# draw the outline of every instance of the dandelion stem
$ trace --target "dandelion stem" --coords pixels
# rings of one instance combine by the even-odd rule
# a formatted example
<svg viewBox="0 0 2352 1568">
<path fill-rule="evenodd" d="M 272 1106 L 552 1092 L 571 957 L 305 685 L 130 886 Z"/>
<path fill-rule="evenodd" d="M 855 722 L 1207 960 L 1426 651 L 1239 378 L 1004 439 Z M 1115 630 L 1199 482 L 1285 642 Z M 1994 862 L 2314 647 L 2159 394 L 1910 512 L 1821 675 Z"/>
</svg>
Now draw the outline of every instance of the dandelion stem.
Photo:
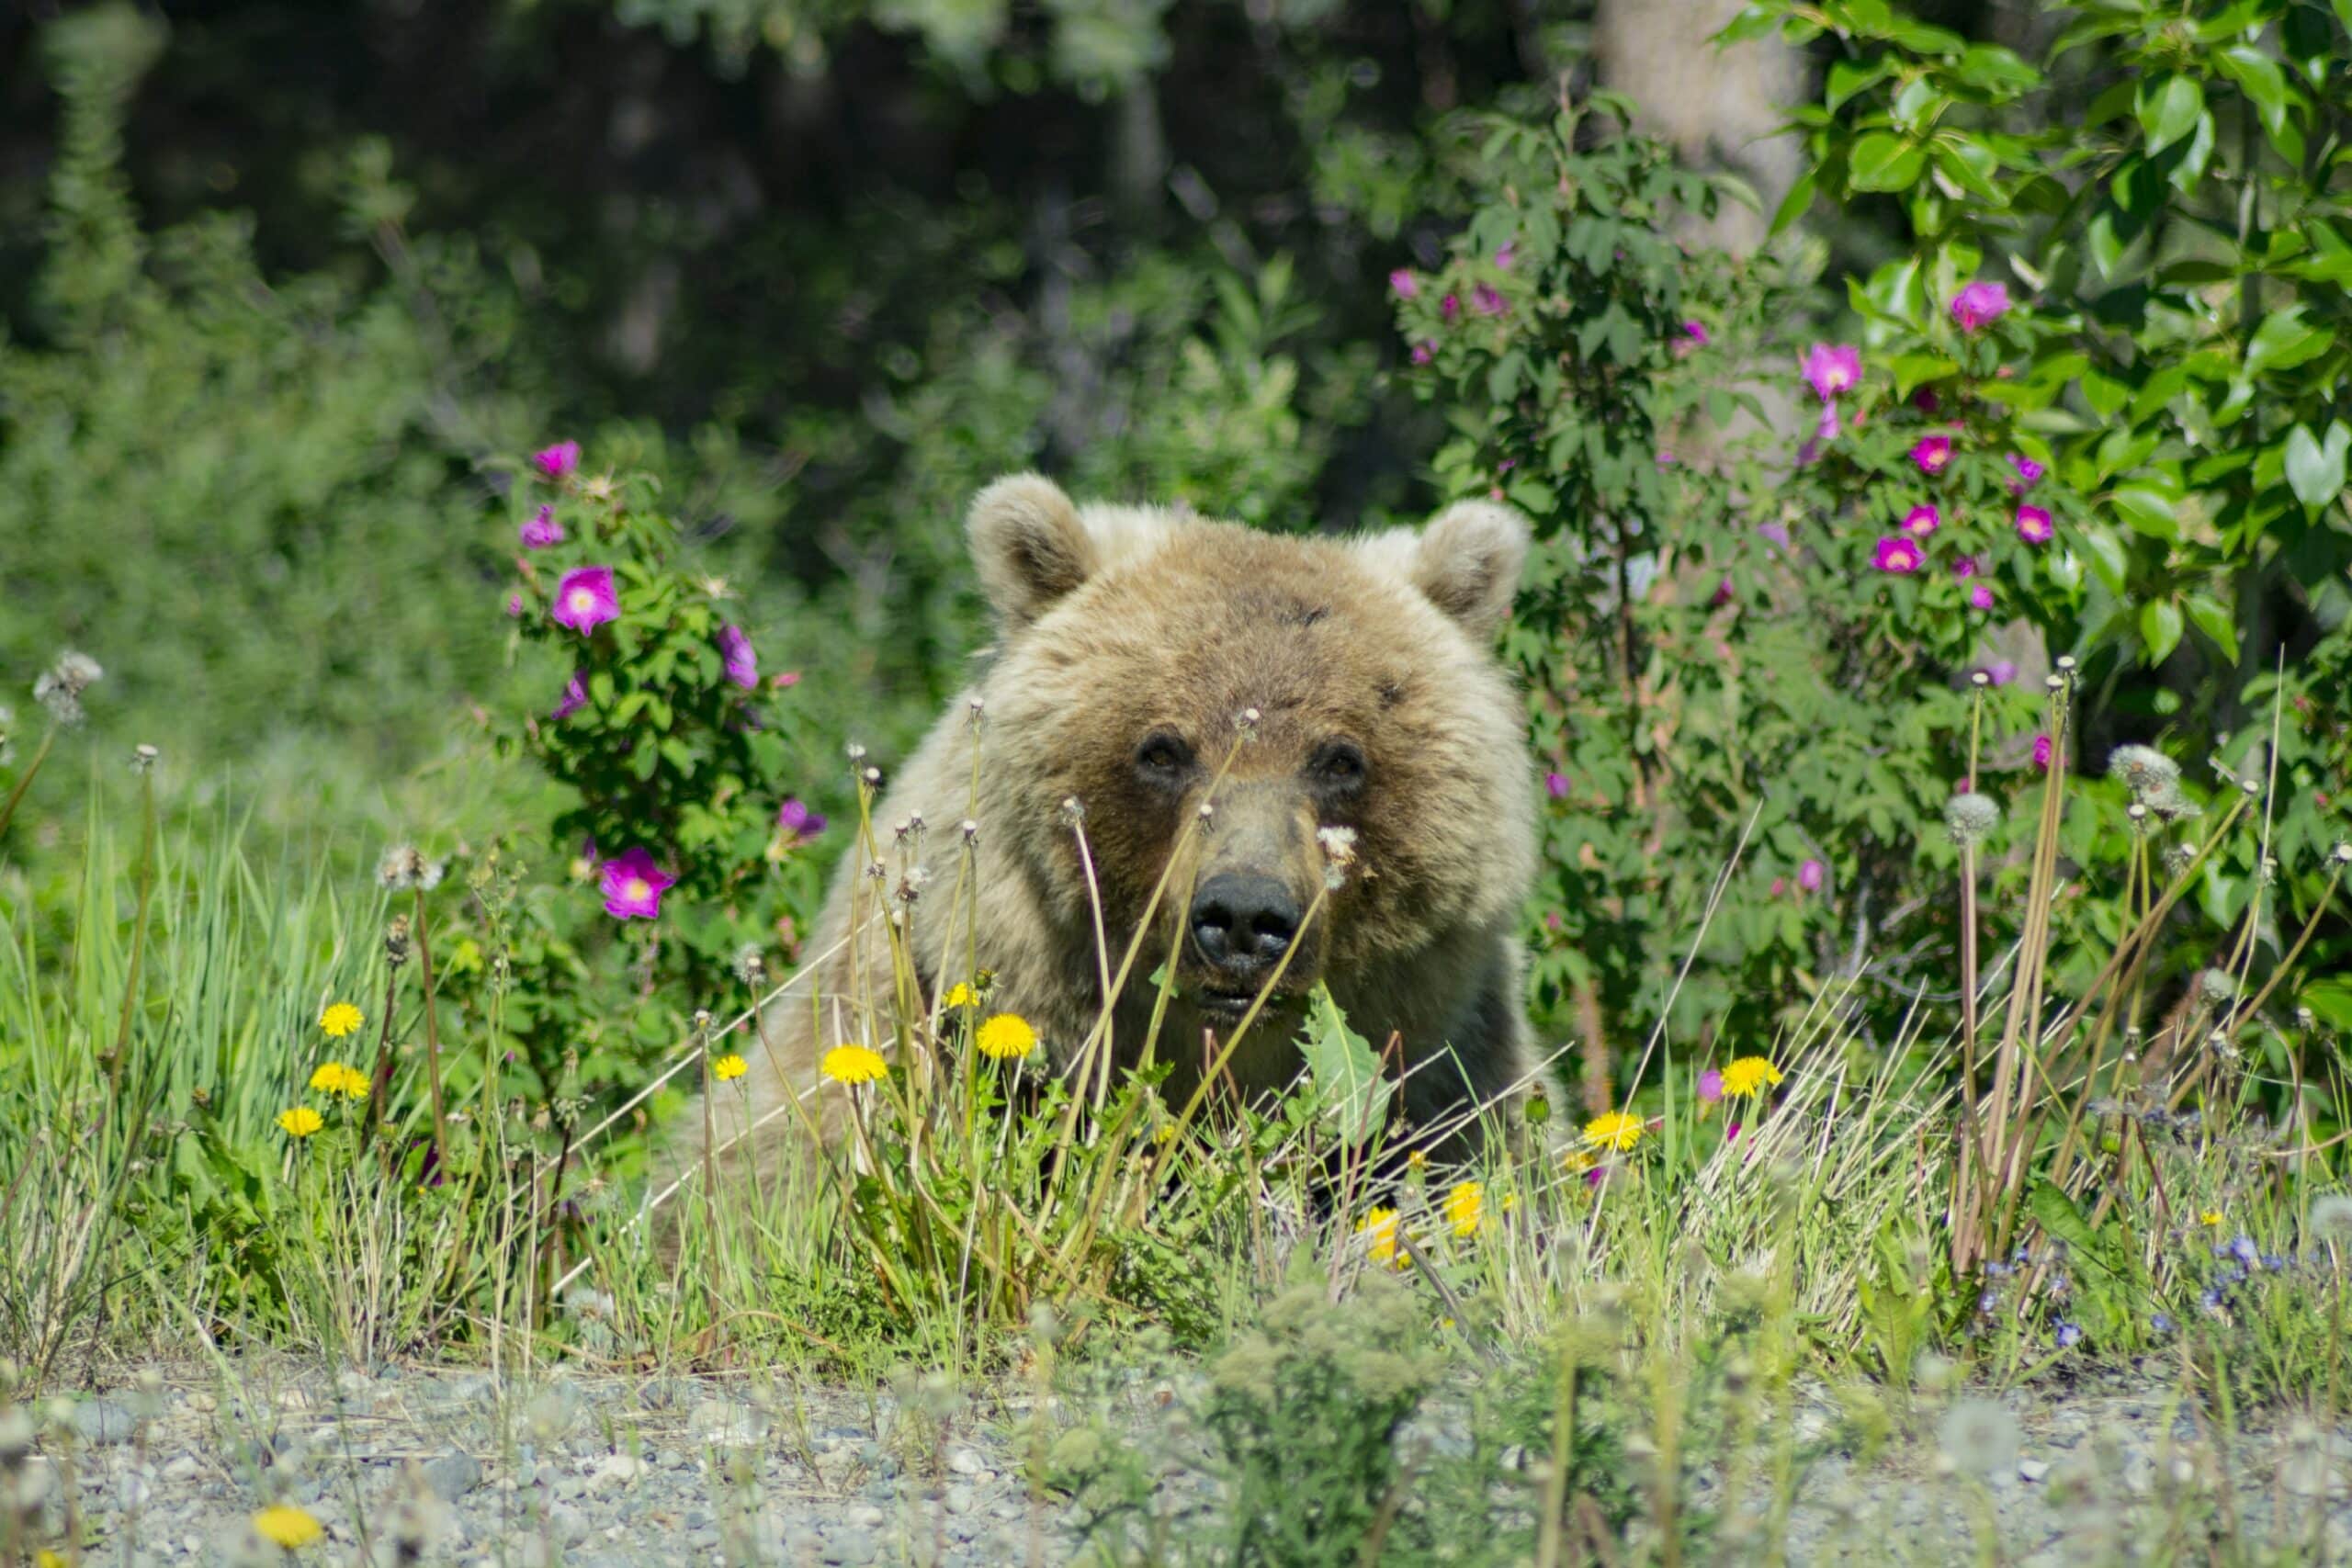
<svg viewBox="0 0 2352 1568">
<path fill-rule="evenodd" d="M 61 726 L 52 719 L 4 803 L 0 803 L 0 835 L 5 833 L 21 800 L 27 792 L 51 750 Z"/>
<path fill-rule="evenodd" d="M 438 1059 L 438 1042 L 435 1011 L 435 987 L 424 888 L 413 890 L 413 922 L 419 956 L 429 1088 L 431 1101 L 435 1167 L 446 1179 L 449 1168 L 444 1095 Z"/>
</svg>

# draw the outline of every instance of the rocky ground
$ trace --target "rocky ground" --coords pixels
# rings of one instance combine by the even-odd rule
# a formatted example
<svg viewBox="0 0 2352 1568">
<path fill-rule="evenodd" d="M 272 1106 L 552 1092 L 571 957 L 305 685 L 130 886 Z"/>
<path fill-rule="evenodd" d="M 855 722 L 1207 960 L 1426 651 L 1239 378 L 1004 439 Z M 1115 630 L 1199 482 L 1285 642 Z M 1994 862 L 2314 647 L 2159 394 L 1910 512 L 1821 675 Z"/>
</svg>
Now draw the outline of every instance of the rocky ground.
<svg viewBox="0 0 2352 1568">
<path fill-rule="evenodd" d="M 40 1438 L 6 1477 L 22 1517 L 79 1529 L 109 1563 L 281 1562 L 285 1554 L 254 1540 L 253 1514 L 266 1504 L 296 1503 L 324 1525 L 324 1538 L 298 1555 L 307 1562 L 622 1565 L 714 1562 L 999 1564 L 1069 1562 L 1082 1550 L 1068 1502 L 1034 1493 L 1027 1479 L 1039 1439 L 1031 1404 L 1017 1393 L 984 1404 L 921 1383 L 874 1395 L 821 1392 L 754 1377 L 500 1381 L 474 1372 L 397 1369 L 339 1377 L 276 1359 L 216 1370 L 180 1368 L 40 1413 Z M 1915 1434 L 1868 1454 L 1832 1437 L 1869 1426 L 1822 1390 L 1799 1412 L 1799 1443 L 1829 1448 L 1804 1471 L 1792 1509 L 1775 1518 L 1770 1481 L 1702 1477 L 1691 1501 L 1720 1515 L 1719 1561 L 1766 1561 L 1777 1537 L 1792 1562 L 1974 1562 L 1988 1529 L 2009 1562 L 2207 1560 L 2211 1536 L 2244 1542 L 2275 1561 L 2352 1562 L 2352 1427 L 2325 1438 L 2306 1419 L 2253 1419 L 2233 1439 L 2146 1379 L 2121 1378 L 2001 1396 L 1890 1426 Z M 1170 1486 L 1171 1510 L 1214 1506 L 1213 1488 L 1195 1474 Z M 1138 1383 L 1129 1407 L 1147 1412 L 1169 1392 Z M 1442 1424 L 1413 1440 L 1447 1442 Z"/>
</svg>

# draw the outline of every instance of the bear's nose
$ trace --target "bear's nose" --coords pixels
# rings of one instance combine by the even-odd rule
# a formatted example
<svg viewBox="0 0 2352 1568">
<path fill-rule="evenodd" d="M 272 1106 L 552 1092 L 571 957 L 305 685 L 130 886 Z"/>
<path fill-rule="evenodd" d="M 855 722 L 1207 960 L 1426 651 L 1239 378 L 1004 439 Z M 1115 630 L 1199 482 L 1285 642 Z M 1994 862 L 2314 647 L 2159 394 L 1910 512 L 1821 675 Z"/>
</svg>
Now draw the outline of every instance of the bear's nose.
<svg viewBox="0 0 2352 1568">
<path fill-rule="evenodd" d="M 1213 965 L 1244 974 L 1271 968 L 1282 956 L 1296 934 L 1300 918 L 1299 907 L 1283 883 L 1266 875 L 1227 872 L 1214 876 L 1197 889 L 1190 911 L 1190 926 L 1195 944 L 1204 959 Z"/>
</svg>

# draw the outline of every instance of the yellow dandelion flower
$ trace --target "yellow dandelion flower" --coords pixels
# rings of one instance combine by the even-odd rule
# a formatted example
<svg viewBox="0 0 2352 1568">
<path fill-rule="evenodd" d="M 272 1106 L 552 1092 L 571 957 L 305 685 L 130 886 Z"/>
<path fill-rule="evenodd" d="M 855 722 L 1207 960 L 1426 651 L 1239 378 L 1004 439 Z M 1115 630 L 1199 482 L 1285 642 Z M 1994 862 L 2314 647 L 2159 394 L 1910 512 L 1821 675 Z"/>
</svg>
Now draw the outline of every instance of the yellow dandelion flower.
<svg viewBox="0 0 2352 1568">
<path fill-rule="evenodd" d="M 1590 1170 L 1596 1163 L 1591 1154 L 1580 1148 L 1571 1148 L 1562 1155 L 1562 1165 L 1565 1172 L 1571 1175 L 1580 1175 Z"/>
<path fill-rule="evenodd" d="M 2206 1210 L 2199 1216 L 2201 1224 L 2209 1227 L 2217 1227 L 2222 1224 L 2223 1216 L 2219 1210 Z"/>
<path fill-rule="evenodd" d="M 1443 1216 L 1458 1237 L 1475 1236 L 1482 1226 L 1484 1216 L 1484 1190 L 1481 1182 L 1465 1181 L 1457 1184 L 1450 1190 L 1443 1203 Z"/>
<path fill-rule="evenodd" d="M 1037 1035 L 1027 1021 L 1017 1014 L 1001 1013 L 992 1016 L 981 1024 L 976 1035 L 975 1043 L 983 1055 L 998 1060 L 1024 1058 L 1035 1050 L 1038 1043 Z"/>
<path fill-rule="evenodd" d="M 1612 1111 L 1602 1115 L 1587 1123 L 1583 1134 L 1585 1141 L 1593 1146 L 1621 1151 L 1632 1150 L 1645 1134 L 1646 1127 L 1639 1117 L 1623 1111 Z"/>
<path fill-rule="evenodd" d="M 299 1140 L 316 1133 L 323 1124 L 323 1119 L 317 1111 L 308 1106 L 297 1106 L 280 1112 L 277 1119 L 277 1124 L 290 1136 Z"/>
<path fill-rule="evenodd" d="M 311 1077 L 308 1086 L 312 1091 L 341 1095 L 353 1100 L 367 1098 L 370 1088 L 367 1076 L 341 1062 L 330 1061 L 321 1065 Z"/>
<path fill-rule="evenodd" d="M 1161 1125 L 1156 1130 L 1153 1135 L 1155 1143 L 1164 1145 L 1174 1141 L 1177 1135 L 1177 1132 L 1173 1122 Z"/>
<path fill-rule="evenodd" d="M 318 1027 L 331 1038 L 343 1038 L 354 1033 L 363 1023 L 363 1016 L 358 1007 L 347 1002 L 335 1002 L 324 1008 L 318 1019 Z"/>
<path fill-rule="evenodd" d="M 1408 1266 L 1410 1260 L 1399 1246 L 1399 1212 L 1392 1207 L 1376 1206 L 1369 1210 L 1357 1227 L 1357 1234 L 1366 1238 L 1367 1256 L 1372 1262 L 1390 1265 L 1400 1269 Z"/>
<path fill-rule="evenodd" d="M 263 1539 L 289 1551 L 319 1540 L 324 1529 L 316 1517 L 301 1507 L 291 1505 L 278 1505 L 258 1511 L 252 1517 L 253 1529 Z"/>
<path fill-rule="evenodd" d="M 1721 1091 L 1725 1098 L 1751 1098 L 1782 1082 L 1783 1075 L 1767 1057 L 1747 1056 L 1733 1061 L 1721 1069 Z"/>
<path fill-rule="evenodd" d="M 714 1077 L 722 1082 L 730 1081 L 743 1077 L 748 1070 L 746 1062 L 741 1055 L 730 1053 L 716 1058 L 710 1066 Z"/>
<path fill-rule="evenodd" d="M 1518 1196 L 1514 1193 L 1503 1195 L 1498 1206 L 1501 1213 L 1508 1213 L 1513 1212 L 1518 1204 Z"/>
<path fill-rule="evenodd" d="M 976 1005 L 978 999 L 978 994 L 970 984 L 959 981 L 951 987 L 944 999 L 944 1005 L 948 1008 L 967 1008 Z"/>
<path fill-rule="evenodd" d="M 1428 1163 L 1428 1157 L 1425 1148 L 1414 1147 L 1407 1154 L 1407 1164 L 1409 1169 L 1419 1172 L 1425 1169 Z"/>
<path fill-rule="evenodd" d="M 820 1069 L 824 1076 L 842 1085 L 853 1087 L 880 1079 L 887 1075 L 887 1062 L 877 1052 L 861 1044 L 842 1044 L 829 1050 L 820 1061 Z"/>
</svg>

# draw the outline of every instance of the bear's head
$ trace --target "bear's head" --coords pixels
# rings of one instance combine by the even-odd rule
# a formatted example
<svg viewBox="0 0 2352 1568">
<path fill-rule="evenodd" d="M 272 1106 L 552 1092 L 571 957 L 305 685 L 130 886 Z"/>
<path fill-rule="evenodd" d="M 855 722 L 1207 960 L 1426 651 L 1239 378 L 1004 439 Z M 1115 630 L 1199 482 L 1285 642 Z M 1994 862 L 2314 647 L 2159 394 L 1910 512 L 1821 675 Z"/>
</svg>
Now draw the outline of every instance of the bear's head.
<svg viewBox="0 0 2352 1568">
<path fill-rule="evenodd" d="M 1491 652 L 1495 631 L 1511 605 L 1529 543 L 1525 521 L 1504 506 L 1464 502 L 1422 526 L 1351 538 L 1280 536 L 1168 508 L 1079 506 L 1050 481 L 1026 474 L 995 482 L 976 499 L 967 525 L 978 570 L 1000 619 L 1000 643 L 983 684 L 988 815 L 1051 919 L 1069 933 L 1091 930 L 1098 902 L 1114 964 L 1166 877 L 1139 976 L 1176 952 L 1183 995 L 1211 1017 L 1237 1015 L 1283 962 L 1278 994 L 1296 995 L 1320 977 L 1364 976 L 1514 921 L 1532 872 L 1533 796 L 1521 702 Z M 1094 965 L 1092 939 L 1073 945 Z"/>
</svg>

